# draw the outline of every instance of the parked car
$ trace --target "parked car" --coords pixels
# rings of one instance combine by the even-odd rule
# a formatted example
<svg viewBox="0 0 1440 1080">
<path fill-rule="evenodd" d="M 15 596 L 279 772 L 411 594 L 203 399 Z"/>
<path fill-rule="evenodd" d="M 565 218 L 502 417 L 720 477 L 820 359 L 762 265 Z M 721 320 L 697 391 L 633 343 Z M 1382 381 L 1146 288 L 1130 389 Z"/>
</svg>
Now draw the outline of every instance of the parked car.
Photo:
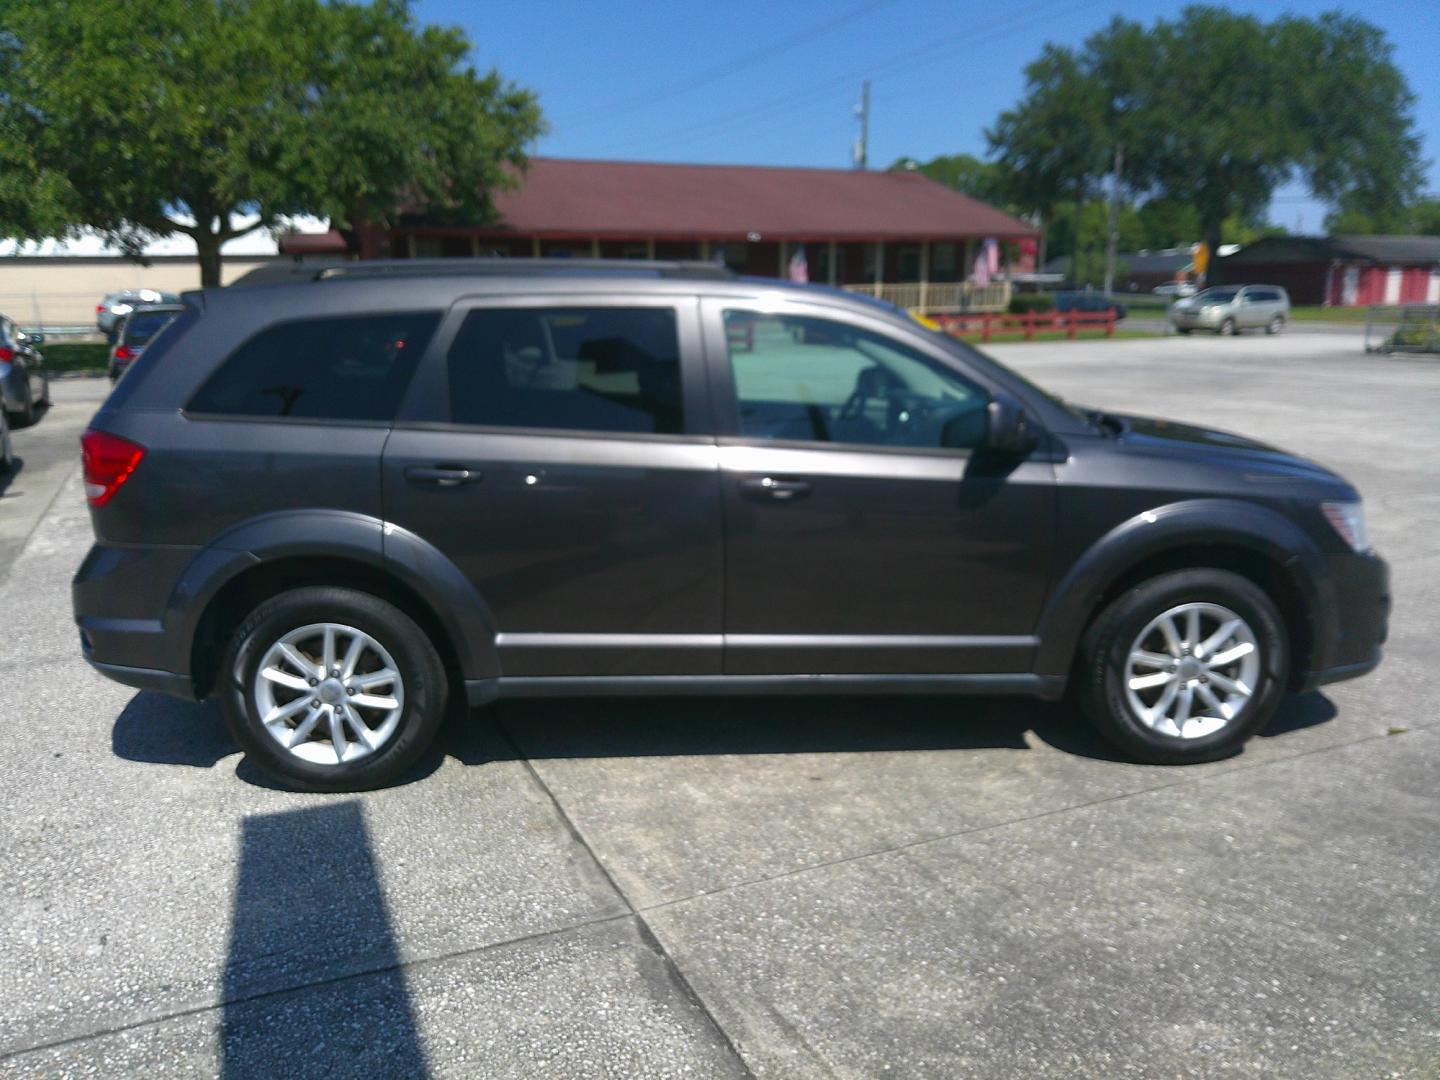
<svg viewBox="0 0 1440 1080">
<path fill-rule="evenodd" d="M 1171 320 L 1179 333 L 1187 334 L 1196 329 L 1206 329 L 1222 335 L 1233 335 L 1244 329 L 1263 328 L 1267 334 L 1275 334 L 1283 329 L 1290 316 L 1290 301 L 1285 288 L 1269 285 L 1245 285 L 1241 286 L 1214 286 L 1173 304 L 1170 309 Z"/>
<path fill-rule="evenodd" d="M 1199 287 L 1191 282 L 1166 282 L 1152 289 L 1153 295 L 1182 298 L 1191 296 L 1199 291 Z"/>
<path fill-rule="evenodd" d="M 107 294 L 96 308 L 96 327 L 113 344 L 119 320 L 130 313 L 136 305 L 180 304 L 180 296 L 174 293 L 142 288 Z"/>
<path fill-rule="evenodd" d="M 13 425 L 23 427 L 35 423 L 38 408 L 50 404 L 49 382 L 42 355 L 36 347 L 44 342 L 43 334 L 37 333 L 25 334 L 9 317 L 0 314 L 0 397 Z"/>
<path fill-rule="evenodd" d="M 1054 299 L 1054 310 L 1058 312 L 1071 312 L 1101 313 L 1114 310 L 1116 319 L 1124 319 L 1127 313 L 1125 306 L 1104 293 L 1087 291 L 1062 291 L 1056 293 Z"/>
<path fill-rule="evenodd" d="M 115 382 L 144 351 L 149 342 L 185 310 L 183 305 L 144 304 L 136 306 L 118 322 L 115 343 L 110 352 L 108 372 L 111 383 Z"/>
<path fill-rule="evenodd" d="M 393 781 L 433 741 L 451 693 L 476 706 L 501 697 L 677 693 L 1020 693 L 1056 700 L 1069 690 L 1105 737 L 1140 760 L 1201 762 L 1231 753 L 1263 726 L 1284 693 L 1363 674 L 1379 663 L 1390 603 L 1386 564 L 1369 547 L 1358 491 L 1326 468 L 1234 434 L 1070 406 L 980 353 L 879 302 L 821 287 L 745 278 L 693 264 L 481 260 L 466 264 L 363 262 L 304 282 L 204 291 L 117 385 L 82 437 L 84 476 L 96 539 L 72 586 L 82 652 L 93 666 L 120 682 L 191 698 L 218 697 L 234 736 L 258 765 L 294 788 L 348 791 Z"/>
</svg>

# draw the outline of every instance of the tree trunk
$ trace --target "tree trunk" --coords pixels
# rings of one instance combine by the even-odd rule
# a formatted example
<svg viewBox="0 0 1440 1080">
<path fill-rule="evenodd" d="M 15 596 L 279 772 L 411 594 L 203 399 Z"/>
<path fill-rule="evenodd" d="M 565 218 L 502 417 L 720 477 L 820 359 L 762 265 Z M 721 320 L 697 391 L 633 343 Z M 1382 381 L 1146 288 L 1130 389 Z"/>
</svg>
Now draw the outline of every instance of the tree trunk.
<svg viewBox="0 0 1440 1080">
<path fill-rule="evenodd" d="M 221 268 L 222 262 L 220 250 L 221 241 L 217 235 L 201 233 L 194 237 L 197 248 L 197 254 L 200 270 L 200 284 L 202 288 L 220 287 L 221 283 Z"/>
<path fill-rule="evenodd" d="M 1103 291 L 1108 295 L 1114 291 L 1118 239 L 1121 190 L 1121 181 L 1124 157 L 1122 144 L 1117 142 L 1114 150 L 1113 165 L 1113 183 L 1110 202 L 1105 257 Z"/>
</svg>

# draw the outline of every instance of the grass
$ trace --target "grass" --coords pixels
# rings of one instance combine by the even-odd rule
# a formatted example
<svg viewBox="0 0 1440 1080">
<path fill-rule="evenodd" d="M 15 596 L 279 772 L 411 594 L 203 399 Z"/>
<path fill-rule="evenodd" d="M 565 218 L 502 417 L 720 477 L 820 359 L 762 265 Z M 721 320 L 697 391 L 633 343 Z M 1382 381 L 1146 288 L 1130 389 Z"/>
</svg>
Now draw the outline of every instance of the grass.
<svg viewBox="0 0 1440 1080">
<path fill-rule="evenodd" d="M 46 370 L 52 375 L 68 373 L 87 374 L 104 374 L 108 369 L 109 345 L 102 343 L 55 343 L 43 345 L 40 350 L 44 357 Z"/>
<path fill-rule="evenodd" d="M 1297 322 L 1336 322 L 1363 325 L 1366 321 L 1368 308 L 1364 307 L 1293 306 L 1291 310 L 1291 320 Z M 1382 309 L 1379 313 L 1382 318 L 1398 318 L 1398 308 Z"/>
<path fill-rule="evenodd" d="M 968 344 L 992 344 L 1022 342 L 1026 340 L 1023 331 L 1007 331 L 993 330 L 989 343 L 982 341 L 982 334 L 978 332 L 951 335 Z M 1116 339 L 1128 339 L 1157 338 L 1165 336 L 1162 332 L 1135 329 L 1117 328 L 1113 336 Z M 1067 340 L 1066 330 L 1037 330 L 1032 340 L 1036 342 L 1051 342 Z M 1076 340 L 1103 340 L 1105 336 L 1103 329 L 1081 329 L 1077 332 Z"/>
</svg>

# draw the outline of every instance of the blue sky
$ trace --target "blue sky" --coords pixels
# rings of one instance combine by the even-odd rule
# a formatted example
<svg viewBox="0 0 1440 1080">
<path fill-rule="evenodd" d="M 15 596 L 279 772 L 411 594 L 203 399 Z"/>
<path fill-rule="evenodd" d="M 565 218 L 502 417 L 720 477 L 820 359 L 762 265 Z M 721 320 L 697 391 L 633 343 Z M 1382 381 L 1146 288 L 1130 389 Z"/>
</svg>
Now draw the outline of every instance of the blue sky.
<svg viewBox="0 0 1440 1080">
<path fill-rule="evenodd" d="M 1181 6 L 1139 1 L 1027 0 L 1004 3 L 943 3 L 938 0 L 837 0 L 833 3 L 780 3 L 743 0 L 704 4 L 651 0 L 464 3 L 460 0 L 421 0 L 415 9 L 423 20 L 463 26 L 474 45 L 474 61 L 537 91 L 551 127 L 536 152 L 553 156 L 847 167 L 858 126 L 852 113 L 864 77 L 872 80 L 870 162 L 882 168 L 904 154 L 926 159 L 946 152 L 984 153 L 983 129 L 1022 93 L 1022 70 L 1046 41 L 1075 45 L 1118 14 L 1144 22 Z M 1287 11 L 1310 15 L 1340 6 L 1382 26 L 1396 47 L 1396 59 L 1418 97 L 1416 116 L 1428 159 L 1440 159 L 1440 6 L 1435 0 L 1367 0 L 1366 4 L 1302 3 L 1245 2 L 1227 5 L 1269 19 Z M 1269 217 L 1293 230 L 1320 232 L 1325 210 L 1299 185 L 1278 192 Z M 1440 192 L 1440 165 L 1431 160 L 1428 189 Z"/>
</svg>

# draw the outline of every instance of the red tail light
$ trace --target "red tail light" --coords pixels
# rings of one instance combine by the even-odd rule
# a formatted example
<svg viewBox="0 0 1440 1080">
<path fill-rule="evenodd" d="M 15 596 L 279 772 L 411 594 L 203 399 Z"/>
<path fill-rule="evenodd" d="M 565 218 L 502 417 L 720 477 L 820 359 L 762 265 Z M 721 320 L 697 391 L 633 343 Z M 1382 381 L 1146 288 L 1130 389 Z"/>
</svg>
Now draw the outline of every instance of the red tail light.
<svg viewBox="0 0 1440 1080">
<path fill-rule="evenodd" d="M 105 309 L 105 306 L 102 302 L 101 304 L 97 304 L 96 309 L 97 314 L 103 313 Z"/>
<path fill-rule="evenodd" d="M 133 352 L 127 345 L 119 345 L 114 352 L 114 360 L 132 360 L 134 356 Z"/>
<path fill-rule="evenodd" d="M 145 454 L 145 448 L 126 439 L 101 431 L 87 429 L 81 437 L 83 472 L 87 500 L 91 506 L 99 507 L 105 505 L 136 469 Z"/>
<path fill-rule="evenodd" d="M 0 346 L 0 362 L 12 362 L 15 355 L 13 348 L 6 346 Z"/>
</svg>

